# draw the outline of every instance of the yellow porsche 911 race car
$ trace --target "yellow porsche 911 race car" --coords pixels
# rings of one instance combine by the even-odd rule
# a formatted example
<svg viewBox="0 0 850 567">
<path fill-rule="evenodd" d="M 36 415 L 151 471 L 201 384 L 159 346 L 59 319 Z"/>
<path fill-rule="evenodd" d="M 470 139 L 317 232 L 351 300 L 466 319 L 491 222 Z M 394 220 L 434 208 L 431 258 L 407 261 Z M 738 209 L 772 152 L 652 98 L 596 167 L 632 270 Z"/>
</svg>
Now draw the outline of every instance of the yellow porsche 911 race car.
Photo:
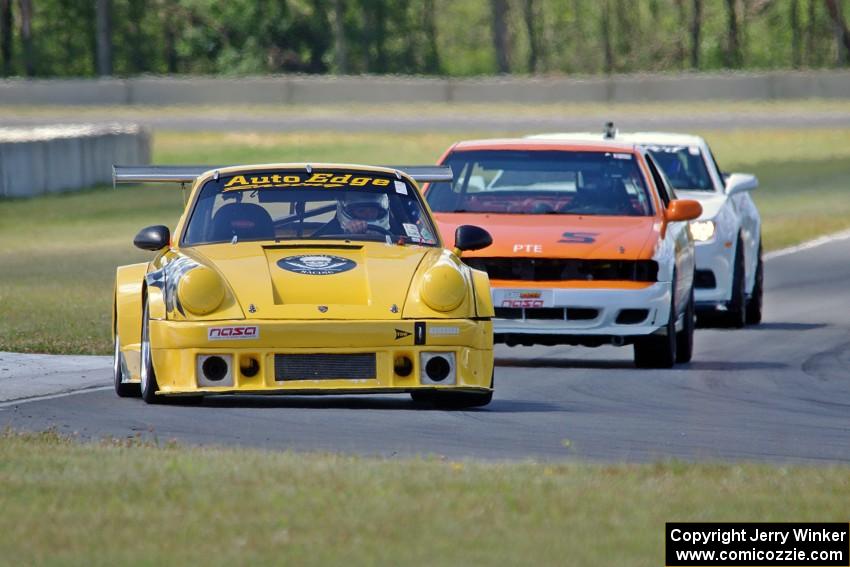
<svg viewBox="0 0 850 567">
<path fill-rule="evenodd" d="M 453 250 L 445 249 L 416 181 L 451 180 L 451 170 L 439 167 L 395 168 L 323 164 L 275 164 L 230 167 L 114 166 L 115 183 L 172 182 L 190 186 L 185 210 L 173 234 L 163 225 L 140 230 L 133 244 L 155 254 L 150 262 L 117 268 L 113 313 L 115 390 L 120 397 L 139 395 L 149 404 L 178 396 L 198 397 L 209 394 L 291 394 L 410 393 L 414 400 L 450 407 L 484 406 L 491 401 L 493 389 L 493 311 L 487 275 L 460 262 L 461 251 L 481 249 L 492 243 L 488 232 L 470 225 L 458 227 Z"/>
</svg>

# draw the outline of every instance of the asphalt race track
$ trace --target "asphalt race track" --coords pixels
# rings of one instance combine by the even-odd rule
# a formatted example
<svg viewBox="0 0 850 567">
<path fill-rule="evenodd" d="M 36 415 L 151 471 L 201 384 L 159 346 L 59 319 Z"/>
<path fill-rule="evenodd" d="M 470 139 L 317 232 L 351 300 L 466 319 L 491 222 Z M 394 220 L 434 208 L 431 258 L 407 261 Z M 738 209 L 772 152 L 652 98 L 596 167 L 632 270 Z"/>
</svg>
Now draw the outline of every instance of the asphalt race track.
<svg viewBox="0 0 850 567">
<path fill-rule="evenodd" d="M 494 459 L 583 459 L 613 461 L 646 461 L 669 458 L 839 462 L 850 462 L 850 239 L 771 258 L 766 265 L 767 294 L 765 324 L 743 330 L 706 329 L 697 332 L 694 362 L 670 371 L 638 371 L 631 364 L 631 348 L 497 348 L 496 396 L 491 406 L 473 411 L 444 411 L 415 408 L 406 396 L 282 398 L 235 397 L 207 399 L 202 406 L 149 406 L 137 399 L 119 399 L 110 391 L 103 390 L 0 407 L 0 425 L 39 431 L 51 427 L 86 438 L 142 436 L 191 444 L 247 445 L 280 449 L 335 451 L 387 456 L 419 454 Z M 109 372 L 103 372 L 103 384 L 110 382 Z"/>
<path fill-rule="evenodd" d="M 103 116 L 86 116 L 84 122 L 94 124 L 112 124 L 117 120 L 135 123 L 156 130 L 201 131 L 260 131 L 264 132 L 325 131 L 367 132 L 372 131 L 407 132 L 438 131 L 527 131 L 546 132 L 569 131 L 599 131 L 606 120 L 613 120 L 622 131 L 657 130 L 688 131 L 708 129 L 721 130 L 749 128 L 770 129 L 845 128 L 850 126 L 850 112 L 806 109 L 779 113 L 769 107 L 763 110 L 742 112 L 714 111 L 687 114 L 641 113 L 612 109 L 604 112 L 576 113 L 546 113 L 541 115 L 507 114 L 503 112 L 462 114 L 436 110 L 418 114 L 414 111 L 382 114 L 349 112 L 344 114 L 321 115 L 286 113 L 261 113 L 236 107 L 215 113 L 202 112 L 192 109 L 182 112 L 170 111 L 160 115 L 123 109 L 118 115 L 106 111 Z M 0 127 L 27 127 L 79 122 L 81 118 L 75 114 L 35 116 L 0 113 Z"/>
</svg>

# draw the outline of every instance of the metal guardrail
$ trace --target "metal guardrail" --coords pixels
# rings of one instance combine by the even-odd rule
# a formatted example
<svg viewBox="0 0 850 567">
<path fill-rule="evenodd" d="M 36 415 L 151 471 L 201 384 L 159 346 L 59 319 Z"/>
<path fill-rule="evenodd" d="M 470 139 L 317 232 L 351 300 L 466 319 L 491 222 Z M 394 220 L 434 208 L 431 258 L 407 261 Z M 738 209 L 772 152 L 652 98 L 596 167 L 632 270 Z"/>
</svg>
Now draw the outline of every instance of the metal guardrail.
<svg viewBox="0 0 850 567">
<path fill-rule="evenodd" d="M 280 75 L 230 78 L 210 77 L 160 77 L 146 76 L 124 79 L 10 79 L 0 81 L 0 104 L 47 105 L 291 104 L 399 103 L 494 102 L 539 103 L 572 102 L 622 102 L 724 100 L 766 100 L 816 98 L 850 99 L 850 70 L 823 70 L 819 71 L 794 71 L 614 75 L 578 77 L 526 77 L 518 76 L 467 78 L 437 78 L 394 76 L 332 76 Z"/>
<path fill-rule="evenodd" d="M 0 128 L 0 197 L 31 197 L 43 194 L 75 190 L 112 182 L 112 164 L 116 162 L 150 163 L 150 135 L 139 126 L 111 124 L 102 126 L 81 125 L 29 128 Z"/>
</svg>

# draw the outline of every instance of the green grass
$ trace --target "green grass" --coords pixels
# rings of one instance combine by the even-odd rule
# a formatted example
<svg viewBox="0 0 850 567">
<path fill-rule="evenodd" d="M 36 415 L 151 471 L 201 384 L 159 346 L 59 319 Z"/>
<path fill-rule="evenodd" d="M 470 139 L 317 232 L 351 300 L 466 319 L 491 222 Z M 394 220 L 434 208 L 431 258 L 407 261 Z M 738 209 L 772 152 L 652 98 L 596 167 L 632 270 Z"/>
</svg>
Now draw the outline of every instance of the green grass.
<svg viewBox="0 0 850 567">
<path fill-rule="evenodd" d="M 232 564 L 461 565 L 662 565 L 665 521 L 846 521 L 846 498 L 850 485 L 847 467 L 828 467 L 665 463 L 646 465 L 513 464 L 442 460 L 437 458 L 393 460 L 326 455 L 144 445 L 137 442 L 76 443 L 50 432 L 39 434 L 4 433 L 0 439 L 0 564 L 15 565 Z"/>
<path fill-rule="evenodd" d="M 108 353 L 114 266 L 144 260 L 150 256 L 133 248 L 131 242 L 138 229 L 151 224 L 174 225 L 182 208 L 180 192 L 174 188 L 140 187 L 98 190 L 33 199 L 0 202 L 0 334 L 0 350 L 63 353 Z M 705 132 L 723 169 L 757 173 L 762 185 L 754 194 L 764 219 L 764 236 L 767 249 L 774 249 L 850 226 L 850 129 L 831 130 Z M 237 163 L 287 161 L 342 161 L 372 163 L 432 163 L 458 136 L 453 133 L 295 133 L 279 134 L 228 133 L 158 133 L 155 138 L 154 159 L 155 163 Z"/>
<path fill-rule="evenodd" d="M 850 227 L 850 128 L 806 131 L 784 130 L 766 131 L 703 132 L 710 143 L 722 168 L 726 171 L 744 171 L 754 173 L 759 177 L 760 187 L 753 194 L 764 223 L 763 235 L 766 249 L 771 250 L 795 244 L 802 241 Z"/>
<path fill-rule="evenodd" d="M 0 350 L 64 353 L 105 353 L 109 340 L 115 266 L 146 260 L 150 256 L 133 247 L 132 240 L 138 228 L 153 224 L 175 224 L 182 204 L 179 190 L 156 188 L 126 190 L 103 189 L 35 199 L 0 203 L 0 241 L 4 242 L 0 258 Z"/>
<path fill-rule="evenodd" d="M 250 163 L 318 161 L 328 161 L 379 164 L 409 164 L 414 163 L 433 164 L 450 145 L 458 140 L 457 134 L 445 133 L 393 133 L 385 132 L 363 133 L 319 132 L 298 132 L 279 134 L 238 132 L 234 133 L 215 132 L 196 134 L 165 132 L 156 134 L 154 141 L 154 162 L 166 164 L 193 163 Z"/>
</svg>

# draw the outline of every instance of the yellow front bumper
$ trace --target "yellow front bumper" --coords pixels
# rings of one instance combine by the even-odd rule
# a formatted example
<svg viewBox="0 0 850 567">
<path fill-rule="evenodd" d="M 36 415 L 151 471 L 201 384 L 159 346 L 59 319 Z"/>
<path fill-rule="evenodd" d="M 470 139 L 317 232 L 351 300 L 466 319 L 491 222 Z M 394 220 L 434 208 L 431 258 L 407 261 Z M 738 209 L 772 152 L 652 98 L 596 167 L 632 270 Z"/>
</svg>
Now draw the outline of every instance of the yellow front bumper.
<svg viewBox="0 0 850 567">
<path fill-rule="evenodd" d="M 301 394 L 401 392 L 424 388 L 453 389 L 471 391 L 490 390 L 493 369 L 492 324 L 489 320 L 463 320 L 395 321 L 273 321 L 251 320 L 204 322 L 151 321 L 150 332 L 153 364 L 161 394 L 220 393 L 282 393 Z M 321 379 L 283 379 L 275 369 L 275 356 L 298 354 L 322 355 L 359 354 L 375 353 L 374 377 L 353 379 L 329 377 L 326 368 Z M 441 384 L 429 383 L 421 366 L 421 353 L 453 353 L 455 362 L 453 383 Z M 200 362 L 208 355 L 219 355 L 230 361 L 231 372 L 222 385 L 212 385 L 204 379 Z M 256 338 L 210 340 L 210 328 L 232 327 L 256 327 Z M 407 375 L 396 368 L 396 361 L 403 357 L 411 361 L 412 367 Z"/>
</svg>

